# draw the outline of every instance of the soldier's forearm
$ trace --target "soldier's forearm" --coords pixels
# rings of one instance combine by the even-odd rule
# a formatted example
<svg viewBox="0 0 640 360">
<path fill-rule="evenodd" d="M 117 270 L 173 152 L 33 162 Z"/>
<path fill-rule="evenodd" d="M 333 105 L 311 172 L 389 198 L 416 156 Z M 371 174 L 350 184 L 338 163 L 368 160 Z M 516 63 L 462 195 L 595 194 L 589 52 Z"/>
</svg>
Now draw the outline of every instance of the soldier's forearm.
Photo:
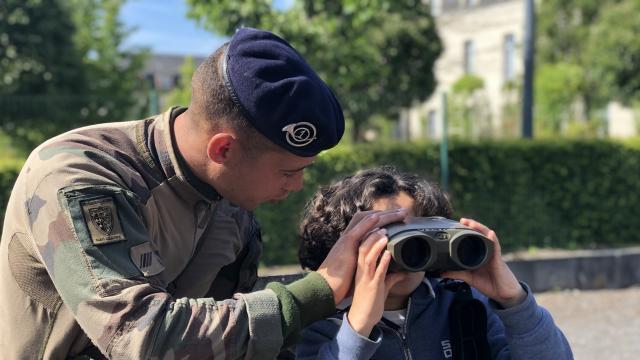
<svg viewBox="0 0 640 360">
<path fill-rule="evenodd" d="M 267 288 L 272 290 L 277 294 L 280 305 L 280 309 L 282 316 L 282 331 L 285 345 L 290 345 L 296 342 L 302 329 L 311 323 L 326 317 L 335 312 L 335 304 L 332 290 L 321 275 L 311 271 L 307 276 L 288 285 L 284 285 L 279 283 L 271 283 L 267 285 Z"/>
</svg>

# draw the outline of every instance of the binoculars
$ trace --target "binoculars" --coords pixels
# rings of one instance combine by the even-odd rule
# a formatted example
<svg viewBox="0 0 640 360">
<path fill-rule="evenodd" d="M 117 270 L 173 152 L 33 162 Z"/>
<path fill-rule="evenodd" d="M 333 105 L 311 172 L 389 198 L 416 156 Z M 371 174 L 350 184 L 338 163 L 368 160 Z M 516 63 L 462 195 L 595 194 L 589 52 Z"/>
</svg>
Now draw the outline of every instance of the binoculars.
<svg viewBox="0 0 640 360">
<path fill-rule="evenodd" d="M 482 234 L 465 226 L 458 222 L 441 217 L 415 217 L 409 219 L 405 222 L 386 225 L 388 241 L 387 248 L 392 256 L 392 261 L 389 266 L 390 271 L 418 272 L 423 271 L 434 273 L 452 270 L 471 270 L 479 268 L 488 262 L 493 257 L 494 243 Z"/>
</svg>

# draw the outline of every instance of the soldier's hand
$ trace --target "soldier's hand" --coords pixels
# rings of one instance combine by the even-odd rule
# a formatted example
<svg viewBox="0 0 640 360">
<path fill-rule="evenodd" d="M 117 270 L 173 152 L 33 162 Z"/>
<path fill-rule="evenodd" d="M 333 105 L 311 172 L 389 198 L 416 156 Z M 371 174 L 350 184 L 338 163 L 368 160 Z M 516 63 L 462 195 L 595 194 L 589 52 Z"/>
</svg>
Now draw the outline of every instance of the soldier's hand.
<svg viewBox="0 0 640 360">
<path fill-rule="evenodd" d="M 403 221 L 407 214 L 406 209 L 396 209 L 385 211 L 375 211 L 359 212 L 355 214 L 344 232 L 334 245 L 325 259 L 316 272 L 322 275 L 332 289 L 335 303 L 340 303 L 348 293 L 351 287 L 355 271 L 359 245 L 368 234 L 377 229 L 383 226 L 393 222 Z"/>
</svg>

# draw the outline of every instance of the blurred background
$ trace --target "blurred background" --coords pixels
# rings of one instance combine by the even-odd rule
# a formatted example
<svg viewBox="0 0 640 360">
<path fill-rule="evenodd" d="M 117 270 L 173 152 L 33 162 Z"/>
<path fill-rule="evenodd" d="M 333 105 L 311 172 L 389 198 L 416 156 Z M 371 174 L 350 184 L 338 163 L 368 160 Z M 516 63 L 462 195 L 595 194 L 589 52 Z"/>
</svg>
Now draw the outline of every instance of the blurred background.
<svg viewBox="0 0 640 360">
<path fill-rule="evenodd" d="M 305 189 L 279 204 L 262 206 L 257 212 L 263 226 L 265 248 L 264 265 L 297 264 L 296 225 L 305 201 L 317 187 L 356 169 L 390 163 L 405 171 L 414 171 L 439 182 L 451 195 L 458 216 L 475 217 L 496 230 L 508 252 L 523 251 L 533 253 L 542 249 L 597 249 L 640 245 L 637 227 L 640 217 L 640 145 L 637 114 L 640 90 L 640 18 L 631 15 L 640 12 L 639 0 L 432 0 L 252 1 L 170 0 L 2 0 L 0 4 L 0 199 L 4 204 L 24 158 L 40 141 L 74 127 L 102 122 L 144 118 L 175 105 L 189 105 L 190 79 L 195 67 L 241 25 L 269 29 L 288 39 L 337 92 L 349 121 L 343 142 L 334 150 L 324 153 L 307 173 Z"/>
<path fill-rule="evenodd" d="M 266 265 L 297 263 L 295 226 L 304 202 L 318 186 L 360 168 L 391 163 L 404 170 L 418 172 L 440 183 L 451 195 L 458 215 L 478 218 L 496 230 L 508 251 L 548 248 L 576 249 L 627 246 L 640 243 L 634 224 L 640 217 L 640 157 L 637 113 L 640 84 L 640 18 L 628 15 L 640 12 L 640 0 L 540 0 L 435 0 L 251 1 L 165 0 L 3 0 L 0 4 L 0 190 L 4 204 L 25 155 L 44 139 L 80 125 L 143 118 L 177 105 L 189 105 L 190 79 L 195 67 L 241 25 L 270 29 L 289 40 L 337 92 L 349 121 L 345 138 L 337 150 L 324 153 L 306 176 L 306 188 L 280 204 L 261 207 L 257 212 L 263 226 Z"/>
<path fill-rule="evenodd" d="M 342 102 L 348 122 L 344 139 L 336 149 L 323 153 L 305 175 L 305 188 L 279 204 L 261 206 L 256 212 L 262 225 L 265 267 L 297 264 L 296 224 L 306 201 L 319 186 L 359 169 L 388 163 L 439 182 L 451 196 L 457 216 L 474 217 L 497 231 L 506 252 L 516 259 L 539 254 L 613 250 L 612 260 L 621 258 L 625 250 L 640 246 L 640 143 L 639 132 L 640 69 L 640 0 L 245 0 L 0 0 L 0 209 L 2 213 L 20 167 L 31 150 L 46 138 L 79 126 L 104 122 L 140 119 L 189 102 L 191 75 L 196 67 L 242 25 L 267 29 L 287 38 L 332 87 Z M 611 348 L 619 350 L 613 358 L 633 358 L 639 349 L 637 344 L 603 339 L 598 332 L 580 336 L 591 324 L 606 323 L 622 337 L 640 332 L 640 292 L 637 287 L 626 292 L 598 293 L 543 294 L 540 299 L 557 314 L 580 358 L 612 357 Z M 633 285 L 640 273 L 636 260 L 614 272 L 625 286 Z M 590 288 L 616 287 L 608 277 L 597 276 L 607 267 L 590 265 L 595 277 Z M 612 303 L 623 304 L 624 313 L 596 317 Z M 569 268 L 539 276 L 550 279 L 575 272 Z M 588 348 L 598 343 L 597 352 Z"/>
</svg>

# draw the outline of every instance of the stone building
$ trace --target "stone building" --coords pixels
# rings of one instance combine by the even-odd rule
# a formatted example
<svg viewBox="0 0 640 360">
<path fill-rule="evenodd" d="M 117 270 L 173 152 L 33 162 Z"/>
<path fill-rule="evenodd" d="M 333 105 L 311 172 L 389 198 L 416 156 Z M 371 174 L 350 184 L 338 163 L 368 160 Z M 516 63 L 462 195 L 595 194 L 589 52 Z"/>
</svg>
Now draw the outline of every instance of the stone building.
<svg viewBox="0 0 640 360">
<path fill-rule="evenodd" d="M 149 58 L 145 64 L 143 73 L 146 79 L 151 82 L 156 90 L 163 92 L 170 91 L 181 81 L 180 76 L 180 69 L 187 57 L 183 55 L 153 54 Z M 207 58 L 203 57 L 193 56 L 194 66 L 197 67 Z"/>
<path fill-rule="evenodd" d="M 517 88 L 521 82 L 523 71 L 525 16 L 525 0 L 429 0 L 444 49 L 435 66 L 435 71 L 438 85 L 431 97 L 425 102 L 402 112 L 398 130 L 400 137 L 407 139 L 425 138 L 438 139 L 442 134 L 443 93 L 447 93 L 450 102 L 452 86 L 466 74 L 474 75 L 483 80 L 484 85 L 480 93 L 481 107 L 485 109 L 484 120 L 491 129 L 492 137 L 500 137 L 519 134 L 520 126 L 519 90 Z M 619 137 L 636 135 L 636 121 L 632 111 L 612 102 L 605 110 L 605 117 L 607 121 L 607 135 Z"/>
</svg>

